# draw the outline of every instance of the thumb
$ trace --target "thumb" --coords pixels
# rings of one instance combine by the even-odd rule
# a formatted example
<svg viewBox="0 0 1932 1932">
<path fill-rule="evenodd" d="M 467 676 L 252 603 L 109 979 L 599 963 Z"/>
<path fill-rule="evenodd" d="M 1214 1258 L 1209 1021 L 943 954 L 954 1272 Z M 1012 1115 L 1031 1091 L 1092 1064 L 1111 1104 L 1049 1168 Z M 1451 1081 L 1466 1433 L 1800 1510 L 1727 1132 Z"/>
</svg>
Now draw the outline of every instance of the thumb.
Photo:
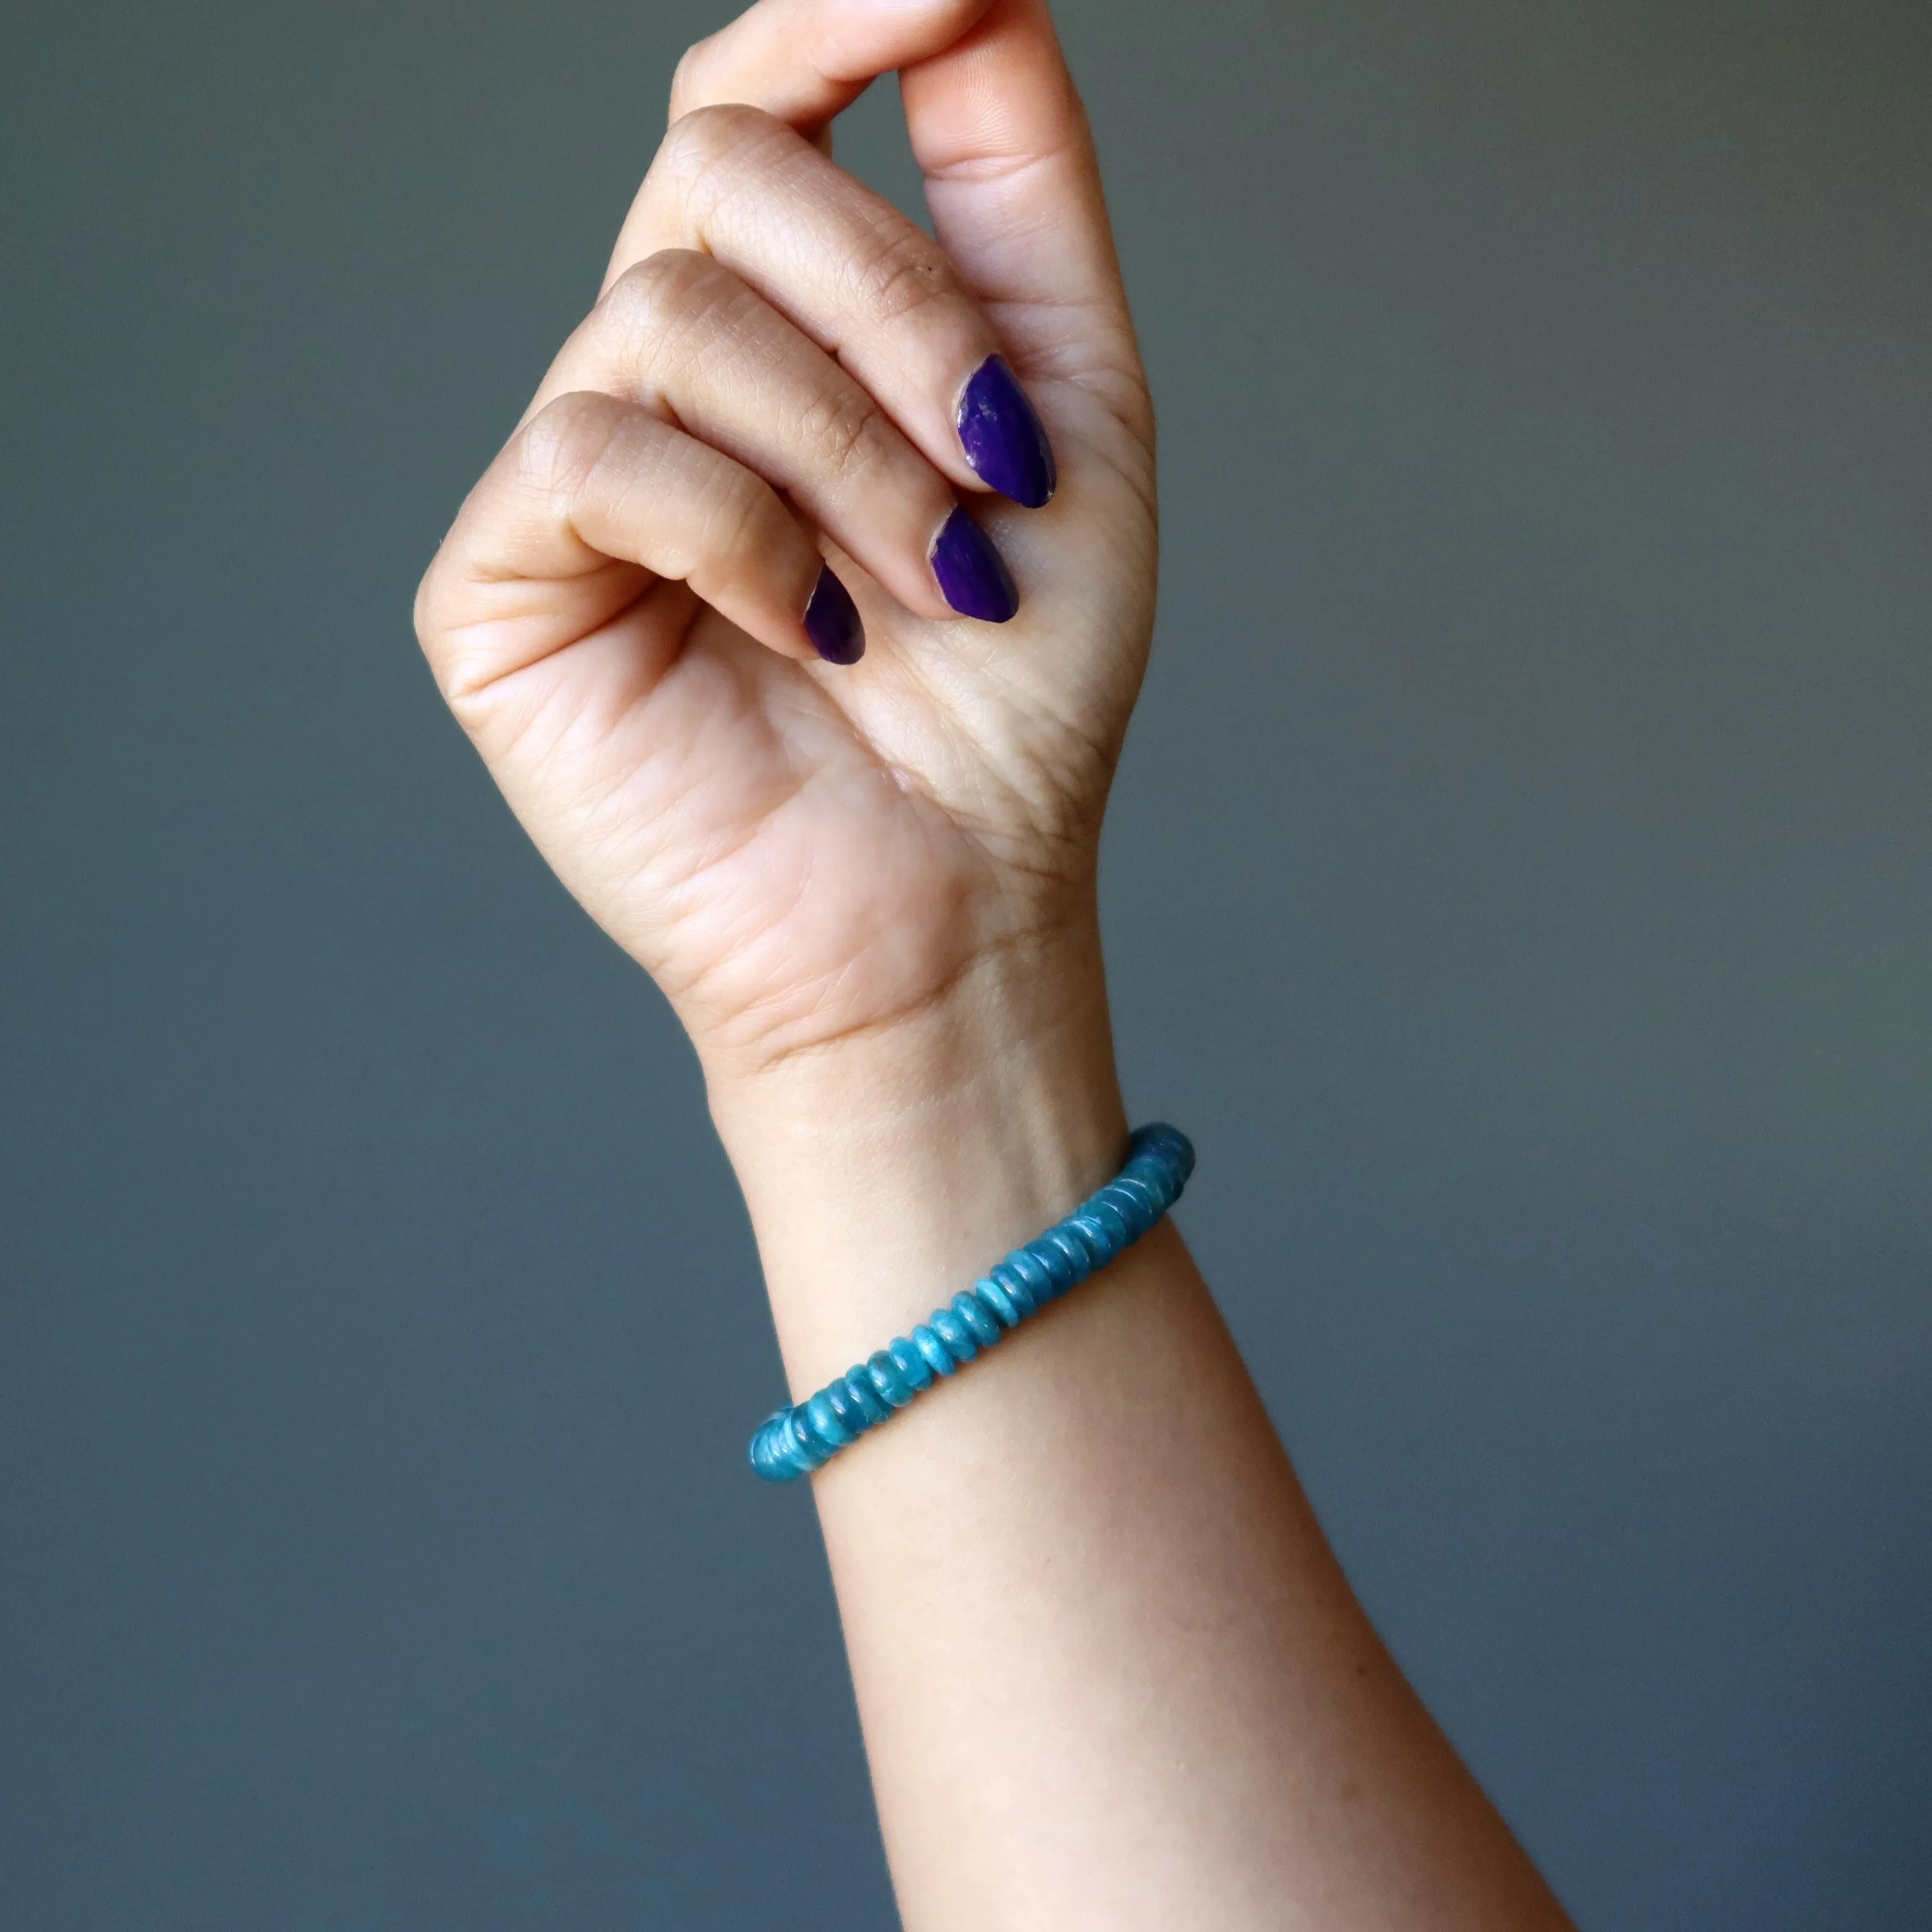
<svg viewBox="0 0 1932 1932">
<path fill-rule="evenodd" d="M 902 70 L 902 89 L 912 146 L 922 170 L 935 233 L 968 286 L 989 312 L 1023 375 L 1040 379 L 1082 377 L 1110 368 L 1138 382 L 1139 366 L 1089 126 L 1043 0 L 997 0 L 966 32 L 946 47 Z"/>
</svg>

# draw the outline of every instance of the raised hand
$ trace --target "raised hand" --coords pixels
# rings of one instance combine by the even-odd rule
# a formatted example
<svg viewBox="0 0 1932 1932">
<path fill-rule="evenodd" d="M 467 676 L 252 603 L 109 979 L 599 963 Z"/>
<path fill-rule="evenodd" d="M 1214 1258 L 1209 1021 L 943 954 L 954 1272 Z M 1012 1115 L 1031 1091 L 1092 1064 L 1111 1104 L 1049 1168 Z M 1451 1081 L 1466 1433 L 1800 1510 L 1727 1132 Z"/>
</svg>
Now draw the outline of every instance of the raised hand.
<svg viewBox="0 0 1932 1932">
<path fill-rule="evenodd" d="M 572 892 L 670 995 L 715 1078 L 895 1028 L 975 982 L 1071 950 L 1088 958 L 1100 813 L 1148 644 L 1156 556 L 1152 422 L 1084 117 L 1040 0 L 763 0 L 682 63 L 668 133 L 621 232 L 599 302 L 563 347 L 517 431 L 468 500 L 422 586 L 418 627 L 439 682 L 522 821 Z M 877 74 L 897 68 L 937 243 L 830 159 L 830 122 Z"/>
<path fill-rule="evenodd" d="M 663 985 L 698 1046 L 718 1127 L 746 1193 L 794 1397 L 841 1373 L 1050 1223 L 1115 1170 L 1126 1141 L 1100 965 L 1093 884 L 1100 814 L 1149 638 L 1156 550 L 1151 421 L 1084 123 L 1041 0 L 764 0 L 683 62 L 668 135 L 622 230 L 602 295 L 462 513 L 422 586 L 419 628 L 440 682 L 521 819 L 572 891 Z M 1381 1649 L 1336 1567 L 1178 1233 L 1166 1222 L 989 1358 L 930 1392 L 813 1477 L 901 1911 L 914 1929 L 1410 1927 L 1419 1932 L 1564 1932 L 1567 1921 Z M 875 74 L 898 68 L 938 244 L 832 162 L 829 123 Z"/>
</svg>

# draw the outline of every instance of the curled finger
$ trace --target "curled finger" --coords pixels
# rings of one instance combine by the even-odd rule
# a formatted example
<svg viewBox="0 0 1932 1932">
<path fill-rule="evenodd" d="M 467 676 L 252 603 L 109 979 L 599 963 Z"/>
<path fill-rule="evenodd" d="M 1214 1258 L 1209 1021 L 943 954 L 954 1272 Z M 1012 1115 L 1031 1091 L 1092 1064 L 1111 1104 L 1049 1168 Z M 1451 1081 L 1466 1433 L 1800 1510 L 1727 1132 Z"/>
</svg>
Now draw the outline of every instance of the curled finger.
<svg viewBox="0 0 1932 1932">
<path fill-rule="evenodd" d="M 524 424 L 470 498 L 425 581 L 418 608 L 418 628 L 440 686 L 452 699 L 472 695 L 592 634 L 646 592 L 656 579 L 678 580 L 742 631 L 783 655 L 849 664 L 863 652 L 863 632 L 853 602 L 792 512 L 766 482 L 722 453 L 636 406 L 602 392 L 575 392 L 556 398 Z"/>
<path fill-rule="evenodd" d="M 552 365 L 534 406 L 572 389 L 608 390 L 661 416 L 761 476 L 914 613 L 928 616 L 1010 617 L 1015 605 L 1010 579 L 992 542 L 958 506 L 954 493 L 865 388 L 827 354 L 724 265 L 700 251 L 668 249 L 634 266 L 612 284 Z"/>
</svg>

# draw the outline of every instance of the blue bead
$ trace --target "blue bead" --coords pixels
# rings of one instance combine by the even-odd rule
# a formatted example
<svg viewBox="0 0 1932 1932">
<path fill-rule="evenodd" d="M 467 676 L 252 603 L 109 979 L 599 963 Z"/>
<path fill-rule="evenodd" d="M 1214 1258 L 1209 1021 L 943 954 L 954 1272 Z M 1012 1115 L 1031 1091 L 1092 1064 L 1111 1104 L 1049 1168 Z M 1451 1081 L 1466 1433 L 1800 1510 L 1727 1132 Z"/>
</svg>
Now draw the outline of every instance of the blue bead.
<svg viewBox="0 0 1932 1932">
<path fill-rule="evenodd" d="M 1083 1220 L 1098 1225 L 1103 1232 L 1109 1245 L 1108 1261 L 1115 1258 L 1135 1238 L 1125 1216 L 1106 1196 L 1104 1191 L 1091 1198 L 1082 1210 Z"/>
<path fill-rule="evenodd" d="M 1000 1340 L 1004 1331 L 996 1319 L 973 1294 L 969 1292 L 956 1295 L 949 1308 L 969 1330 L 982 1349 L 993 1346 Z"/>
<path fill-rule="evenodd" d="M 930 1328 L 941 1340 L 956 1366 L 962 1366 L 974 1359 L 979 1352 L 978 1344 L 969 1330 L 950 1308 L 935 1310 L 928 1322 Z"/>
<path fill-rule="evenodd" d="M 828 1384 L 820 1393 L 830 1412 L 853 1439 L 862 1434 L 868 1426 L 868 1419 L 855 1401 L 842 1377 Z"/>
<path fill-rule="evenodd" d="M 950 1376 L 958 1365 L 945 1343 L 929 1324 L 921 1324 L 912 1331 L 911 1340 L 924 1359 L 940 1376 Z"/>
<path fill-rule="evenodd" d="M 1170 1140 L 1149 1140 L 1145 1159 L 1168 1178 L 1168 1185 L 1182 1178 L 1186 1166 L 1186 1156 Z"/>
<path fill-rule="evenodd" d="M 1090 1274 L 1106 1265 L 1117 1253 L 1117 1245 L 1111 1232 L 1084 1205 L 1060 1224 L 1056 1233 L 1078 1245 L 1086 1258 L 1086 1271 Z"/>
<path fill-rule="evenodd" d="M 988 1271 L 988 1280 L 999 1287 L 1014 1304 L 1022 1320 L 1036 1312 L 1041 1303 L 1034 1288 L 1004 1260 Z"/>
<path fill-rule="evenodd" d="M 866 1366 L 860 1364 L 848 1372 L 838 1384 L 864 1418 L 864 1426 L 871 1427 L 886 1420 L 893 1411 L 874 1388 Z"/>
<path fill-rule="evenodd" d="M 1037 1240 L 1016 1250 L 1009 1258 L 1010 1264 L 1028 1279 L 1042 1306 L 1056 1298 L 1064 1289 L 1054 1267 L 1041 1252 Z"/>
<path fill-rule="evenodd" d="M 800 1413 L 795 1409 L 786 1412 L 782 1426 L 782 1447 L 788 1464 L 796 1474 L 809 1474 L 828 1458 L 831 1451 L 811 1442 L 800 1430 Z"/>
<path fill-rule="evenodd" d="M 872 1385 L 882 1400 L 893 1409 L 902 1408 L 910 1402 L 915 1392 L 890 1353 L 882 1349 L 869 1358 L 865 1366 Z"/>
<path fill-rule="evenodd" d="M 1139 1239 L 1152 1225 L 1155 1211 L 1150 1199 L 1124 1176 L 1108 1185 L 1102 1198 L 1119 1214 L 1128 1231 L 1130 1244 Z"/>
<path fill-rule="evenodd" d="M 848 1426 L 833 1404 L 830 1388 L 817 1392 L 803 1406 L 814 1438 L 832 1448 L 842 1448 L 856 1438 L 858 1430 Z"/>
<path fill-rule="evenodd" d="M 781 1411 L 760 1426 L 752 1439 L 748 1453 L 753 1470 L 764 1480 L 775 1481 L 790 1480 L 793 1474 L 786 1438 L 787 1412 Z"/>
<path fill-rule="evenodd" d="M 1055 1298 L 1058 1290 L 1051 1273 L 1028 1247 L 1024 1247 L 1010 1254 L 1001 1265 L 1007 1274 L 1023 1281 L 1036 1306 L 1042 1306 Z"/>
<path fill-rule="evenodd" d="M 1036 1262 L 1046 1272 L 1056 1294 L 1065 1293 L 1079 1279 L 1081 1271 L 1076 1268 L 1066 1252 L 1045 1234 L 1028 1244 L 1022 1252 Z"/>
<path fill-rule="evenodd" d="M 988 1276 L 976 1282 L 971 1292 L 975 1298 L 991 1312 L 1005 1330 L 1017 1326 L 1022 1316 L 1022 1311 L 1006 1290 Z"/>
<path fill-rule="evenodd" d="M 889 1346 L 889 1353 L 914 1393 L 920 1392 L 931 1386 L 936 1378 L 934 1370 L 910 1338 L 898 1336 Z"/>
<path fill-rule="evenodd" d="M 1084 1279 L 1092 1270 L 1092 1264 L 1087 1244 L 1067 1222 L 1064 1221 L 1043 1234 L 1035 1245 L 1054 1248 L 1060 1257 L 1060 1265 L 1070 1286 Z"/>
<path fill-rule="evenodd" d="M 1177 1195 L 1194 1168 L 1196 1154 L 1190 1139 L 1178 1130 L 1165 1123 L 1152 1123 L 1142 1128 L 1136 1136 L 1136 1142 L 1161 1159 L 1175 1179 Z"/>
<path fill-rule="evenodd" d="M 836 1451 L 836 1446 L 819 1441 L 812 1430 L 809 1418 L 802 1406 L 795 1406 L 788 1412 L 786 1418 L 788 1440 L 801 1473 L 809 1473 L 827 1461 Z"/>
</svg>

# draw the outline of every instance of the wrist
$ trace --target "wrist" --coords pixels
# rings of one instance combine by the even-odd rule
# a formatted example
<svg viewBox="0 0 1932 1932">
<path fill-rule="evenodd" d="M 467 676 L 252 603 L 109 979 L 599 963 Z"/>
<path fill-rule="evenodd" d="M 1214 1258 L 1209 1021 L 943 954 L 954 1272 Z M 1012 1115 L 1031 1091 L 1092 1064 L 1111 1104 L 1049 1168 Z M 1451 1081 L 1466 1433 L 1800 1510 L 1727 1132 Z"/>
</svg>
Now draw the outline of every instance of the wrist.
<svg viewBox="0 0 1932 1932">
<path fill-rule="evenodd" d="M 1090 923 L 1039 947 L 1008 947 L 979 962 L 938 1000 L 886 1028 L 746 1074 L 706 1068 L 713 1117 L 746 1193 L 794 1391 L 805 1394 L 925 1316 L 1012 1247 L 1040 1233 L 1118 1169 L 1128 1130 L 1115 1067 L 1096 931 Z"/>
</svg>

